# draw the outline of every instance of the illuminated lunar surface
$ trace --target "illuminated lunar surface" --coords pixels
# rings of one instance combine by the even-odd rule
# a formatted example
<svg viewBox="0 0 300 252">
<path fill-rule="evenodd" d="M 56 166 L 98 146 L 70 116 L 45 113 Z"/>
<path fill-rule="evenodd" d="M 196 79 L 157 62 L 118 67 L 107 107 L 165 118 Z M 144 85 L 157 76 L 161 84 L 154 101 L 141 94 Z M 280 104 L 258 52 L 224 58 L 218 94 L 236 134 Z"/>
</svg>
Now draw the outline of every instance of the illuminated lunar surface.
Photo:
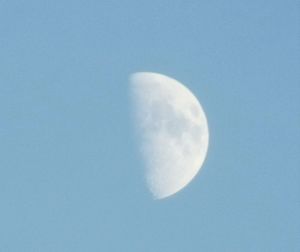
<svg viewBox="0 0 300 252">
<path fill-rule="evenodd" d="M 161 74 L 148 72 L 139 72 L 131 75 L 130 82 L 135 122 L 139 138 L 139 142 L 140 148 L 145 165 L 145 174 L 148 187 L 155 199 L 161 199 L 174 194 L 182 189 L 193 179 L 200 169 L 205 159 L 207 152 L 209 139 L 209 135 L 207 121 L 205 114 L 199 102 L 189 89 L 176 80 Z"/>
</svg>

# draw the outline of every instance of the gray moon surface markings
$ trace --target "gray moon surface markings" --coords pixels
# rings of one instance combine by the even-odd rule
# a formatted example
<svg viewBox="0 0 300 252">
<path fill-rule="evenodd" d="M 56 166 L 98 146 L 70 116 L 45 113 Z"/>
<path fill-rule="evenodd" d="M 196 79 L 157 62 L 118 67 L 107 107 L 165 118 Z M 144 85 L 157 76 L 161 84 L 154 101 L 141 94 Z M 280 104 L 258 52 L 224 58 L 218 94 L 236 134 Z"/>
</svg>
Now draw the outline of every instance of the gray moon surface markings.
<svg viewBox="0 0 300 252">
<path fill-rule="evenodd" d="M 130 75 L 130 81 L 131 91 L 135 124 L 138 134 L 140 148 L 146 169 L 145 170 L 147 185 L 155 199 L 161 199 L 172 195 L 179 191 L 183 188 L 193 179 L 200 169 L 205 159 L 207 153 L 209 138 L 208 126 L 205 114 L 199 102 L 189 89 L 176 80 L 161 74 L 148 72 L 140 72 Z"/>
</svg>

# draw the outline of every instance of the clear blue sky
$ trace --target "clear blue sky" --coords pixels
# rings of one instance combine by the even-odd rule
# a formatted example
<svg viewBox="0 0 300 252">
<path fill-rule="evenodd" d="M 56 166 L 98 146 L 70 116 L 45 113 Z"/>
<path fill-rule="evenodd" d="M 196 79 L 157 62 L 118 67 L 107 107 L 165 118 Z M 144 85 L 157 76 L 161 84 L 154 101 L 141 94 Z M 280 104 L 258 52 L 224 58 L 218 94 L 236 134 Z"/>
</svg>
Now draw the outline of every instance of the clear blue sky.
<svg viewBox="0 0 300 252">
<path fill-rule="evenodd" d="M 69 0 L 51 1 L 29 0 L 0 0 L 0 252 L 114 251 L 147 252 L 182 252 L 188 251 L 221 252 L 300 251 L 300 185 L 300 145 L 299 2 L 295 0 L 277 0 L 187 1 L 181 0 L 123 1 Z M 211 140 L 207 159 L 201 171 L 191 184 L 173 197 L 160 201 L 153 201 L 144 184 L 142 165 L 137 154 L 132 128 L 128 95 L 128 75 L 137 71 L 152 71 L 168 75 L 186 84 L 200 100 L 207 114 Z"/>
</svg>

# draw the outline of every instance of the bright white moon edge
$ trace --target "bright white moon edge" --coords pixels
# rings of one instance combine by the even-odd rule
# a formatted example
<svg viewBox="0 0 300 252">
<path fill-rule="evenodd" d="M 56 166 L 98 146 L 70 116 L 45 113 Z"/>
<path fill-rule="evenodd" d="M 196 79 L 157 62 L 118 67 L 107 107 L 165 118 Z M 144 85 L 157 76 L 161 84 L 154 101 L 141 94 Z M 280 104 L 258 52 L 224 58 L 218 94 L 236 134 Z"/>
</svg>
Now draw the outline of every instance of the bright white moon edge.
<svg viewBox="0 0 300 252">
<path fill-rule="evenodd" d="M 205 114 L 199 102 L 189 89 L 176 80 L 161 74 L 149 72 L 139 72 L 131 75 L 130 80 L 133 108 L 142 156 L 145 162 L 146 172 L 146 179 L 148 187 L 155 199 L 161 199 L 172 195 L 184 188 L 195 176 L 198 172 L 203 164 L 207 153 L 209 138 L 208 126 Z"/>
</svg>

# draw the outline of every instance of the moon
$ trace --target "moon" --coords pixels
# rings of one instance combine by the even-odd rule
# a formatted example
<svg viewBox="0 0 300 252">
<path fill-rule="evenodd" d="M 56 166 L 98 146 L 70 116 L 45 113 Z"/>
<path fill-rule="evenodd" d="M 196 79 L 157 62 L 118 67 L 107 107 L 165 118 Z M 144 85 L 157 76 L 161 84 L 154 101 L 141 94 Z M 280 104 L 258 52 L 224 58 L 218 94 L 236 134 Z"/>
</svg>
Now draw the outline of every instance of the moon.
<svg viewBox="0 0 300 252">
<path fill-rule="evenodd" d="M 209 134 L 206 116 L 202 107 L 197 99 L 189 89 L 175 79 L 169 77 L 158 73 L 148 72 L 138 72 L 130 75 L 130 87 L 133 107 L 134 121 L 137 131 L 138 141 L 145 167 L 145 175 L 147 186 L 155 199 L 163 199 L 176 193 L 185 187 L 196 175 L 202 166 L 206 156 L 209 142 Z"/>
</svg>

